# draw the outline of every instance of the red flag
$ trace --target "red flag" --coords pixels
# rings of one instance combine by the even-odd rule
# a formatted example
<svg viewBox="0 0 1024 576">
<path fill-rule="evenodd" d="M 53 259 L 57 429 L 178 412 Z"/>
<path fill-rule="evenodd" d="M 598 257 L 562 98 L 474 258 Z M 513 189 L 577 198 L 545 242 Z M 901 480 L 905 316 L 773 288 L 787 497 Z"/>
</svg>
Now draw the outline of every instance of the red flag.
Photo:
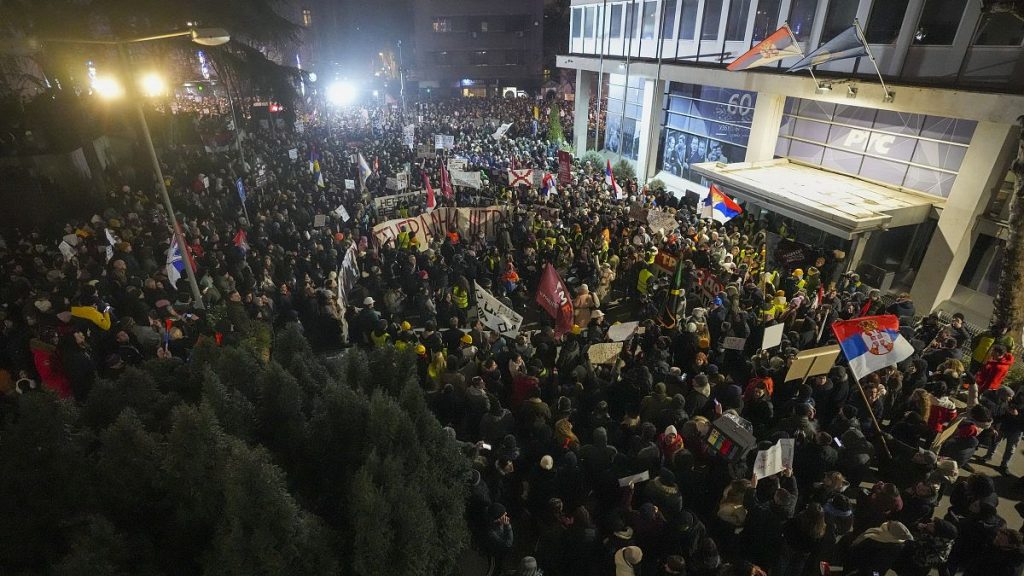
<svg viewBox="0 0 1024 576">
<path fill-rule="evenodd" d="M 379 160 L 377 156 L 374 157 L 373 169 L 374 173 L 379 172 Z"/>
<path fill-rule="evenodd" d="M 426 208 L 428 213 L 432 211 L 436 206 L 436 200 L 434 192 L 430 182 L 429 176 L 424 172 L 423 175 L 424 184 L 427 197 L 426 202 Z"/>
<path fill-rule="evenodd" d="M 454 194 L 448 171 L 443 162 L 442 161 L 440 173 L 441 185 L 442 192 L 446 198 L 451 199 Z"/>
<path fill-rule="evenodd" d="M 558 337 L 572 329 L 573 323 L 574 309 L 568 290 L 555 269 L 551 264 L 546 264 L 540 283 L 537 290 L 536 301 L 555 321 L 555 336 Z"/>
<path fill-rule="evenodd" d="M 558 178 L 563 184 L 567 184 L 571 182 L 571 173 L 572 155 L 569 151 L 560 150 L 558 153 L 558 159 L 559 165 Z"/>
</svg>

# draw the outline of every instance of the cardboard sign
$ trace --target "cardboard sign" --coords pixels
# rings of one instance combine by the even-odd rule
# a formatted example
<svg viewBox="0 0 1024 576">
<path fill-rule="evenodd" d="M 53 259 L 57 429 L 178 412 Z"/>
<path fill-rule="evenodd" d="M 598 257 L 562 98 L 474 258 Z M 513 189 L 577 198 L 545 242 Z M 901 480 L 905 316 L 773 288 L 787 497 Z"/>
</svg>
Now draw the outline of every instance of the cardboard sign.
<svg viewBox="0 0 1024 576">
<path fill-rule="evenodd" d="M 288 155 L 291 160 L 297 160 L 298 158 L 298 152 L 297 148 L 293 148 L 288 151 Z"/>
<path fill-rule="evenodd" d="M 612 343 L 601 343 L 592 345 L 588 350 L 588 354 L 591 364 L 614 364 L 623 350 L 623 343 L 619 342 Z"/>
<path fill-rule="evenodd" d="M 782 439 L 770 448 L 766 450 L 759 451 L 756 457 L 753 469 L 754 476 L 758 479 L 765 478 L 781 472 L 787 468 L 792 469 L 793 461 L 794 439 Z"/>
<path fill-rule="evenodd" d="M 837 344 L 823 347 L 801 351 L 797 353 L 785 377 L 785 382 L 799 379 L 804 380 L 810 377 L 828 373 L 834 365 L 841 350 Z"/>
<path fill-rule="evenodd" d="M 646 219 L 652 230 L 656 231 L 663 230 L 665 234 L 672 233 L 678 226 L 675 215 L 661 210 L 652 210 L 647 211 Z"/>
<path fill-rule="evenodd" d="M 326 225 L 327 216 L 322 214 L 318 214 L 314 216 L 314 222 L 313 224 L 315 228 L 322 227 Z"/>
<path fill-rule="evenodd" d="M 643 472 L 636 474 L 624 477 L 619 479 L 618 482 L 619 487 L 625 487 L 631 484 L 637 484 L 641 482 L 648 481 L 650 477 L 649 471 L 643 471 Z"/>
<path fill-rule="evenodd" d="M 345 179 L 344 181 L 346 190 L 354 190 L 355 188 L 355 180 L 353 179 Z"/>
</svg>

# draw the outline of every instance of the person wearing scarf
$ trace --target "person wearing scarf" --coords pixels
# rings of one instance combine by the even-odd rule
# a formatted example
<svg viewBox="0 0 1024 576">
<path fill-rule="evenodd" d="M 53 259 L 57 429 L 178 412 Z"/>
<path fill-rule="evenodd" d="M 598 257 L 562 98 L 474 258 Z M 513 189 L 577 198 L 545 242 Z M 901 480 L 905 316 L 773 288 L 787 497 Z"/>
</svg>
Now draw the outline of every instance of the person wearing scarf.
<svg viewBox="0 0 1024 576">
<path fill-rule="evenodd" d="M 878 526 L 867 530 L 854 540 L 847 554 L 844 573 L 853 576 L 870 576 L 874 574 L 885 574 L 901 555 L 905 543 L 914 539 L 908 528 L 898 521 L 887 521 Z"/>
<path fill-rule="evenodd" d="M 579 448 L 580 444 L 579 440 L 573 431 L 572 425 L 568 418 L 563 418 L 555 422 L 555 438 L 558 445 L 564 449 L 570 449 L 574 450 Z"/>
</svg>

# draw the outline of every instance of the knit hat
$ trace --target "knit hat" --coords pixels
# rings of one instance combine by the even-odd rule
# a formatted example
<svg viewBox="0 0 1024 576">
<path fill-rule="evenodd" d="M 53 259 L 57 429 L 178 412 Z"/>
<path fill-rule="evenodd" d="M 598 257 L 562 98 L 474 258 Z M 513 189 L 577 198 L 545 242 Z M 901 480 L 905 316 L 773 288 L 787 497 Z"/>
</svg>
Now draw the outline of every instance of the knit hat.
<svg viewBox="0 0 1024 576">
<path fill-rule="evenodd" d="M 489 506 L 488 511 L 488 516 L 492 521 L 496 521 L 506 514 L 506 508 L 502 504 L 498 503 L 494 503 Z"/>
<path fill-rule="evenodd" d="M 665 428 L 664 433 L 665 436 L 674 435 L 678 435 L 677 429 L 674 425 L 670 425 Z"/>
</svg>

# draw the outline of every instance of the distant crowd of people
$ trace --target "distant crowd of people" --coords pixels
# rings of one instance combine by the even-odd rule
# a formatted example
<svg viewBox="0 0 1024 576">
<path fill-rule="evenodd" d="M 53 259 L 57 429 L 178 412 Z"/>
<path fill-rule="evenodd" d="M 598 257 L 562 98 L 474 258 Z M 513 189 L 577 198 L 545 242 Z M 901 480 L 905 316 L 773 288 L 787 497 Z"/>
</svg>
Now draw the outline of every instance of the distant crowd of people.
<svg viewBox="0 0 1024 576">
<path fill-rule="evenodd" d="M 621 196 L 606 184 L 605 167 L 576 159 L 552 189 L 507 186 L 507 169 L 516 167 L 558 174 L 560 143 L 547 140 L 552 117 L 571 128 L 571 106 L 555 101 L 462 98 L 412 103 L 405 114 L 395 108 L 354 109 L 306 119 L 303 134 L 250 126 L 242 164 L 235 150 L 219 153 L 176 146 L 159 152 L 186 245 L 177 247 L 147 170 L 127 171 L 103 208 L 54 230 L 4 229 L 0 246 L 0 418 L 11 415 L 18 395 L 46 390 L 83 403 L 97 378 L 116 378 L 125 368 L 159 356 L 186 362 L 196 342 L 209 337 L 226 346 L 258 330 L 298 323 L 315 349 L 330 354 L 350 346 L 402 348 L 417 356 L 418 376 L 434 414 L 474 464 L 466 510 L 475 548 L 495 560 L 496 569 L 522 575 L 684 574 L 702 576 L 822 574 L 823 563 L 861 574 L 1019 576 L 1024 565 L 1021 517 L 1003 517 L 992 476 L 980 470 L 1005 444 L 994 470 L 1006 476 L 1024 429 L 1024 397 L 1005 384 L 1019 344 L 1003 325 L 972 334 L 958 313 L 947 324 L 937 314 L 919 314 L 909 293 L 892 300 L 866 285 L 830 253 L 811 253 L 804 264 L 781 266 L 765 248 L 770 233 L 791 236 L 774 221 L 742 215 L 723 225 L 701 217 L 696 206 L 662 188 L 620 176 Z M 786 376 L 798 352 L 834 342 L 833 321 L 882 314 L 894 314 L 915 355 L 857 382 L 841 357 L 827 373 L 796 379 Z M 409 231 L 383 244 L 374 240 L 374 225 L 426 212 L 426 194 L 407 198 L 390 214 L 375 204 L 400 172 L 413 184 L 431 181 L 439 206 L 504 206 L 505 216 L 490 234 L 450 233 L 422 241 Z M 566 282 L 574 310 L 571 327 L 557 325 L 534 301 L 548 265 Z M 482 324 L 477 313 L 477 285 L 526 319 L 518 333 L 503 334 Z M 451 158 L 463 159 L 467 171 L 484 172 L 480 189 L 457 188 L 449 198 L 440 188 L 441 168 Z M 754 456 L 782 440 L 793 440 L 792 459 L 781 473 L 758 478 L 753 471 Z M 639 322 L 612 360 L 591 361 L 590 348 L 611 342 L 612 325 Z M 454 136 L 454 146 L 429 159 L 417 153 L 436 133 Z M 727 431 L 754 439 L 738 453 L 715 443 Z M 782 344 L 761 351 L 765 328 L 784 324 Z M 185 267 L 192 264 L 203 302 L 194 299 Z M 948 513 L 935 515 L 940 498 L 949 498 Z M 506 134 L 494 137 L 502 123 L 513 123 Z M 404 135 L 415 124 L 413 148 Z"/>
</svg>

